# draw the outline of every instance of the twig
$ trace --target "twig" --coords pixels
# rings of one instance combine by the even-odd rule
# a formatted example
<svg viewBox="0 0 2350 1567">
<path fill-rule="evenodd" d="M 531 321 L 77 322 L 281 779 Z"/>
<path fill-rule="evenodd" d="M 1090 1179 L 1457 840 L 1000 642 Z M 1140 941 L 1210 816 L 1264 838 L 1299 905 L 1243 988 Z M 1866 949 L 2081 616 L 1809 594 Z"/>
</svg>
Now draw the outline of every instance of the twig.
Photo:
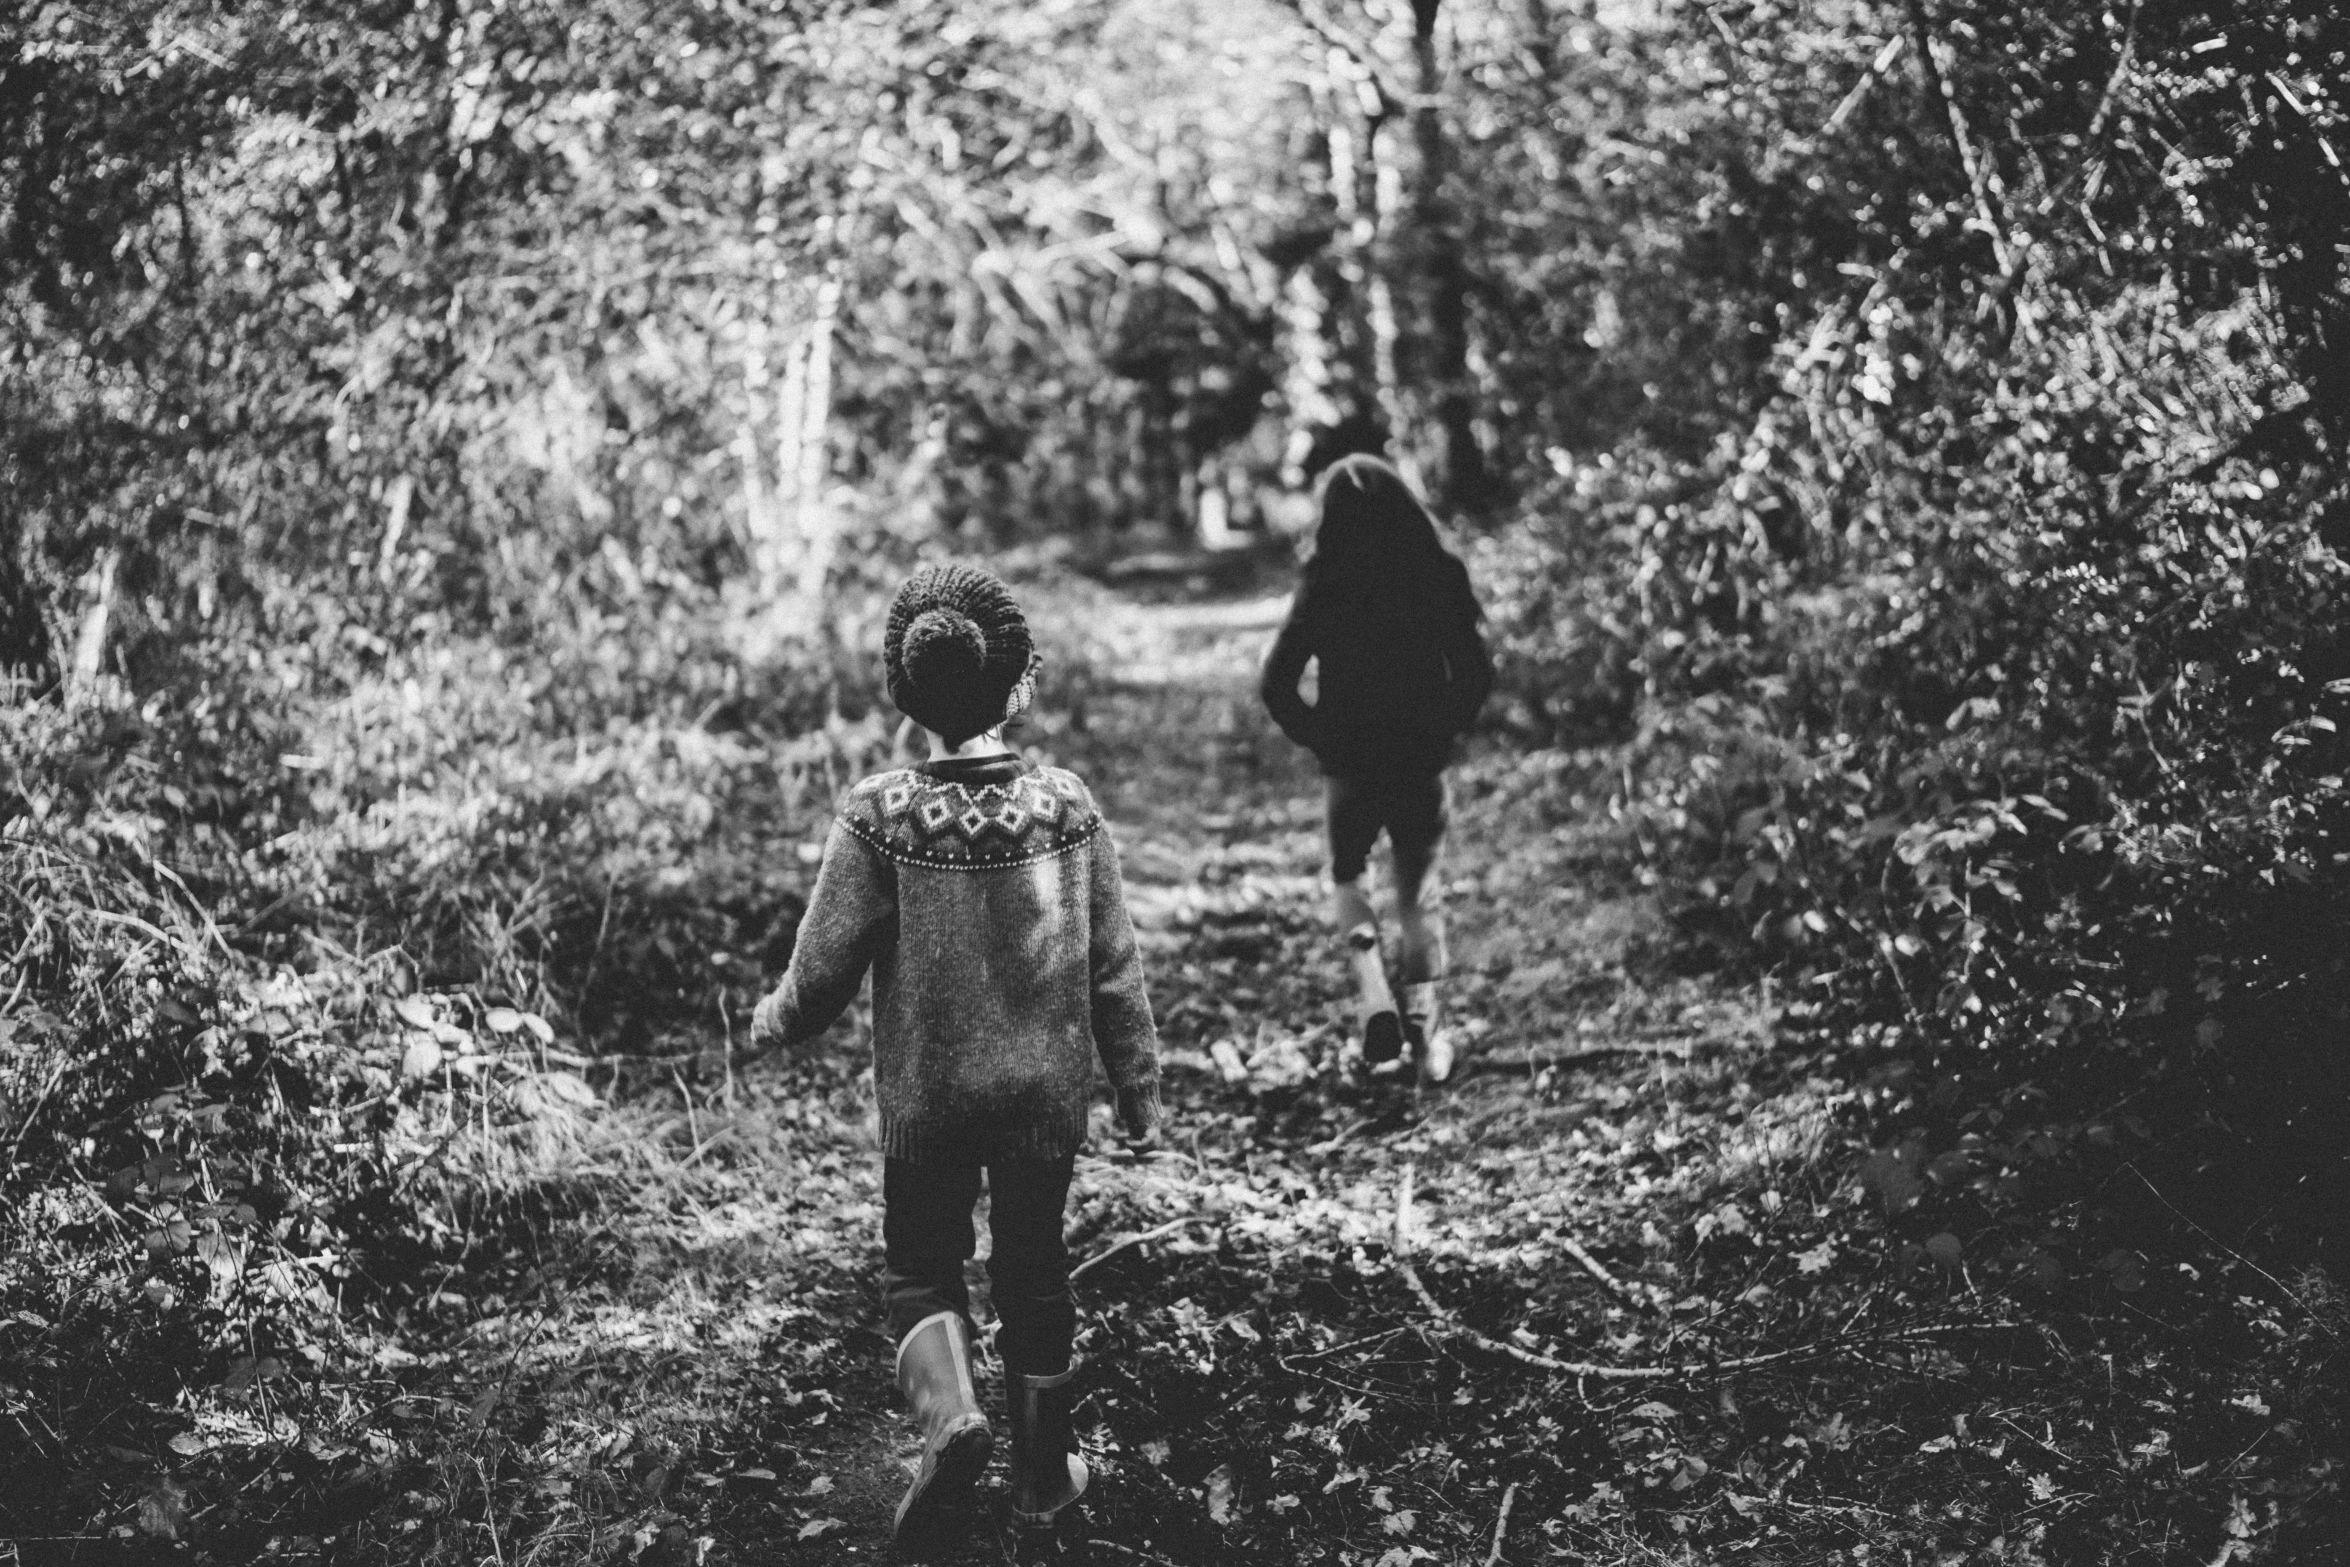
<svg viewBox="0 0 2350 1567">
<path fill-rule="evenodd" d="M 23 1117 L 10 1140 L 6 1158 L 0 1160 L 0 1171 L 13 1167 L 16 1155 L 26 1136 L 43 1111 L 68 1070 L 68 1062 L 61 1059 L 54 1066 L 40 1093 Z"/>
<path fill-rule="evenodd" d="M 1186 1215 L 1145 1231 L 1122 1238 L 1099 1253 L 1072 1268 L 1068 1277 L 1073 1280 L 1122 1251 L 1167 1235 L 1193 1224 L 1210 1222 L 1208 1215 Z"/>
<path fill-rule="evenodd" d="M 698 1118 L 692 1097 L 680 1073 L 673 1065 L 671 1072 L 672 1079 L 679 1091 L 687 1114 L 690 1139 L 698 1152 L 702 1141 L 698 1123 Z"/>
<path fill-rule="evenodd" d="M 723 1103 L 730 1109 L 735 1106 L 735 1078 L 733 1056 L 733 1040 L 730 1014 L 722 991 L 717 1002 L 723 1033 L 723 1056 L 724 1074 Z"/>
<path fill-rule="evenodd" d="M 1282 1365 L 1288 1366 L 1289 1362 L 1324 1358 L 1393 1337 L 1407 1330 L 1403 1327 L 1395 1327 L 1353 1339 L 1323 1349 L 1276 1357 Z"/>
<path fill-rule="evenodd" d="M 597 932 L 581 981 L 579 991 L 583 1004 L 592 991 L 597 969 L 600 963 L 608 934 L 617 877 L 608 876 Z"/>
<path fill-rule="evenodd" d="M 1927 1326 L 1851 1339 L 1828 1339 L 1811 1345 L 1716 1362 L 1655 1366 L 1610 1366 L 1543 1355 L 1491 1337 L 1463 1323 L 1434 1299 L 1409 1258 L 1407 1214 L 1411 1195 L 1412 1166 L 1406 1165 L 1399 1186 L 1394 1242 L 1390 1256 L 1399 1273 L 1444 1334 L 1466 1340 L 1487 1351 L 1550 1371 L 1603 1380 L 1631 1381 L 1665 1380 L 1754 1369 L 1836 1352 L 1861 1344 L 1899 1344 L 1963 1332 L 2014 1329 L 2021 1324 L 2005 1321 Z"/>
<path fill-rule="evenodd" d="M 2292 1290 L 2274 1275 L 2224 1243 L 2176 1206 L 2157 1188 L 2133 1159 L 2125 1167 L 2172 1213 L 2217 1249 L 2264 1279 L 2302 1310 L 2316 1326 L 2338 1341 L 2340 1334 Z"/>
<path fill-rule="evenodd" d="M 723 1125 L 714 1129 L 710 1136 L 697 1142 L 691 1151 L 676 1167 L 681 1170 L 691 1166 L 711 1147 L 737 1134 L 733 1125 Z"/>
<path fill-rule="evenodd" d="M 1521 1052 L 1500 1052 L 1470 1056 L 1462 1061 L 1456 1072 L 1524 1073 L 1533 1077 L 1553 1067 L 1581 1067 L 1625 1056 L 1687 1059 L 1701 1049 L 1728 1049 L 1750 1042 L 1748 1038 L 1720 1032 L 1698 1034 L 1658 1032 L 1626 1035 L 1609 1044 L 1554 1052 L 1531 1049 Z"/>
<path fill-rule="evenodd" d="M 1388 112 L 1387 106 L 1397 101 L 1399 95 L 1388 87 L 1374 49 L 1368 42 L 1353 35 L 1325 14 L 1315 0 L 1294 0 L 1290 11 L 1328 46 L 1346 55 L 1363 74 L 1378 97 L 1382 114 Z"/>
<path fill-rule="evenodd" d="M 1333 1152 L 1356 1135 L 1378 1124 L 1379 1116 L 1365 1117 L 1326 1140 L 1308 1146 L 1304 1150 L 1308 1155 L 1320 1157 Z"/>
<path fill-rule="evenodd" d="M 157 873 L 178 888 L 202 921 L 206 932 L 224 955 L 233 961 L 237 955 L 228 945 L 211 912 L 196 896 L 179 874 L 168 865 L 157 859 L 150 859 L 148 863 Z"/>
<path fill-rule="evenodd" d="M 1517 1488 L 1516 1482 L 1511 1482 L 1506 1486 L 1496 1522 L 1491 1547 L 1484 1567 L 1500 1567 L 1505 1535 Z"/>
<path fill-rule="evenodd" d="M 1898 57 L 1905 44 L 1904 36 L 1896 33 L 1878 51 L 1855 84 L 1840 101 L 1818 133 L 1823 136 L 1836 132 L 1864 101 L 1874 84 Z"/>
<path fill-rule="evenodd" d="M 1159 1564 L 1159 1567 L 1173 1567 L 1165 1558 L 1111 1541 L 1095 1538 L 1087 1540 L 1089 1545 L 1108 1548 L 1139 1561 Z"/>
<path fill-rule="evenodd" d="M 2001 278 L 1996 292 L 2000 298 L 2014 292 L 2029 262 L 2028 244 L 2019 244 L 2005 221 L 2006 192 L 1995 163 L 1988 151 L 1976 147 L 1954 84 L 1938 58 L 1921 0 L 1911 0 L 1908 7 L 1922 72 L 1930 89 L 1941 102 L 1948 131 L 1970 186 L 1977 216 L 1990 239 Z M 2016 300 L 2016 320 L 2028 341 L 2038 345 L 2042 335 L 2024 300 Z"/>
<path fill-rule="evenodd" d="M 1398 1175 L 1396 1205 L 1393 1226 L 1395 1249 L 1399 1255 L 1407 1249 L 1412 1237 L 1411 1211 L 1416 1181 L 1416 1161 L 1406 1159 Z"/>
<path fill-rule="evenodd" d="M 1877 1334 L 1824 1340 L 1811 1345 L 1729 1360 L 1661 1366 L 1609 1366 L 1542 1355 L 1490 1337 L 1458 1321 L 1434 1300 L 1408 1259 L 1397 1252 L 1393 1259 L 1402 1275 L 1445 1334 L 1468 1340 L 1482 1349 L 1548 1370 L 1603 1380 L 1664 1380 L 1748 1370 L 1846 1351 L 1861 1345 L 1898 1345 L 1966 1332 L 2016 1329 L 2022 1324 L 2009 1321 L 1931 1325 Z"/>
<path fill-rule="evenodd" d="M 2112 72 L 2109 76 L 2084 137 L 2084 145 L 2090 149 L 2091 156 L 2101 158 L 2097 146 L 2107 124 L 2121 86 L 2133 58 L 2141 0 L 2133 0 L 2122 43 Z"/>
<path fill-rule="evenodd" d="M 1629 1286 L 1615 1276 L 1593 1255 L 1572 1237 L 1563 1235 L 1557 1238 L 1559 1246 L 1605 1287 L 1629 1303 L 1639 1305 L 1649 1303 Z"/>
<path fill-rule="evenodd" d="M 1456 1070 L 1458 1074 L 1489 1073 L 1522 1073 L 1538 1077 L 1543 1071 L 1559 1067 L 1578 1067 L 1635 1054 L 1666 1054 L 1664 1050 L 1644 1050 L 1634 1045 L 1618 1044 L 1554 1053 L 1531 1049 L 1523 1052 L 1475 1055 L 1461 1062 Z"/>
<path fill-rule="evenodd" d="M 499 1539 L 494 1503 L 494 1492 L 481 1459 L 477 1455 L 475 1459 L 477 1471 L 484 1494 L 485 1523 L 488 1530 L 495 1560 L 499 1567 L 504 1567 L 503 1551 Z"/>
</svg>

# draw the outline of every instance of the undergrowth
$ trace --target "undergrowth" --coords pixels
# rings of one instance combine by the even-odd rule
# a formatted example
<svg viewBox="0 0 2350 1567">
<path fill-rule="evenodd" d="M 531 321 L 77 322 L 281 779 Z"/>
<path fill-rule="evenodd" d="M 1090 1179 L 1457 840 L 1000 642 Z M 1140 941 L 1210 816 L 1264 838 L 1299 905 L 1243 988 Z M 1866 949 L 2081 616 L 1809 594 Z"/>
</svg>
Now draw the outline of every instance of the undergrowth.
<svg viewBox="0 0 2350 1567">
<path fill-rule="evenodd" d="M 1624 752 L 1493 751 L 1460 778 L 1450 886 L 1463 1077 L 1446 1092 L 1366 1098 L 1340 1075 L 1340 979 L 1322 949 L 1308 780 L 1245 701 L 1250 620 L 1175 604 L 1132 610 L 1113 649 L 1073 635 L 1029 743 L 1093 778 L 1117 824 L 1173 1076 L 1174 1135 L 1149 1159 L 1086 1158 L 1071 1206 L 1089 1361 L 1080 1428 L 1099 1488 L 1053 1553 L 1070 1560 L 1290 1560 L 1372 1565 L 1542 1554 L 1610 1560 L 2130 1562 L 2311 1559 L 2341 1524 L 2340 1298 L 2323 1270 L 2234 1242 L 2192 1201 L 2199 1148 L 2113 1054 L 2026 1075 L 1887 1027 L 1853 1028 L 1811 988 L 1732 983 L 1641 885 L 1656 852 L 1641 818 L 1609 819 Z M 907 1448 L 872 1290 L 880 1211 L 860 1020 L 802 1059 L 729 1076 L 710 1053 L 775 966 L 832 788 L 891 754 L 891 729 L 849 689 L 794 736 L 764 698 L 712 716 L 712 693 L 597 726 L 582 691 L 465 677 L 524 665 L 488 643 L 400 654 L 264 732 L 183 730 L 165 710 L 26 706 L 9 764 L 17 985 L 9 1094 L 25 1152 L 12 1166 L 1 1324 L 11 1532 L 25 1561 L 177 1552 L 192 1560 L 858 1561 L 882 1539 Z M 1100 624 L 1098 593 L 1039 584 L 1060 624 Z M 968 1560 L 1035 1556 L 983 1509 Z"/>
</svg>

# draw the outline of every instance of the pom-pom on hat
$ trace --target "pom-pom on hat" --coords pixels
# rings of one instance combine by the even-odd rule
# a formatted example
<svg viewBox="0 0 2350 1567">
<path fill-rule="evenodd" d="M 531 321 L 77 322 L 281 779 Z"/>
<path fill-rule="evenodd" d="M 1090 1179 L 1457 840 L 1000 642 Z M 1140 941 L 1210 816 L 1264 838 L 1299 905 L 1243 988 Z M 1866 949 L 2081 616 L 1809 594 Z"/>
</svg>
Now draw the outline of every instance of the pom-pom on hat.
<svg viewBox="0 0 2350 1567">
<path fill-rule="evenodd" d="M 1027 623 L 1009 589 L 993 574 L 967 565 L 949 564 L 923 567 L 899 589 L 886 622 L 884 645 L 885 680 L 891 701 L 906 715 L 955 746 L 1003 722 L 1025 707 L 1032 693 L 1033 644 Z"/>
</svg>

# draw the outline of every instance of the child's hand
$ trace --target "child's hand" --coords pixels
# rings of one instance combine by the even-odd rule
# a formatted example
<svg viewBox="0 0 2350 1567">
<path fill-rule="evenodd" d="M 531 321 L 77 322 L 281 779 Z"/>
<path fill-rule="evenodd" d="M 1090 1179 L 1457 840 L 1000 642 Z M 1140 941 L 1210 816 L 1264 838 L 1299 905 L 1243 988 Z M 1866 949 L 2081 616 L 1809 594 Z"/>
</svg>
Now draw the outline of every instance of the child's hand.
<svg viewBox="0 0 2350 1567">
<path fill-rule="evenodd" d="M 1154 1091 L 1147 1089 L 1119 1089 L 1116 1094 L 1116 1120 L 1119 1139 L 1128 1151 L 1138 1157 L 1158 1144 L 1162 1117 L 1160 1103 Z"/>
<path fill-rule="evenodd" d="M 785 990 L 780 987 L 759 1002 L 753 1014 L 747 1040 L 750 1051 L 762 1054 L 783 1042 Z"/>
</svg>

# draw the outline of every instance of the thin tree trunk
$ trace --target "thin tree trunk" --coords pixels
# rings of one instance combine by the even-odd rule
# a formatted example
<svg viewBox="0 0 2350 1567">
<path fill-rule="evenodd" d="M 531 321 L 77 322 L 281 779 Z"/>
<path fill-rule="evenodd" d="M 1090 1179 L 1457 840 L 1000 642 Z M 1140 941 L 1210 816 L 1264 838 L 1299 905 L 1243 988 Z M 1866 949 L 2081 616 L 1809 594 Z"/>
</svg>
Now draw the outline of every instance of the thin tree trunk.
<svg viewBox="0 0 2350 1567">
<path fill-rule="evenodd" d="M 758 572 L 763 597 L 772 601 L 796 574 L 793 569 L 798 516 L 798 480 L 804 469 L 802 450 L 807 428 L 809 345 L 807 337 L 795 333 L 786 351 L 784 369 L 773 417 L 774 445 L 774 486 L 761 519 Z"/>
<path fill-rule="evenodd" d="M 117 548 L 108 546 L 89 575 L 90 597 L 83 614 L 77 635 L 71 675 L 72 686 L 85 691 L 95 684 L 102 671 L 107 639 L 116 598 L 121 554 Z"/>
<path fill-rule="evenodd" d="M 745 427 L 736 440 L 742 471 L 748 550 L 762 597 L 773 604 L 792 596 L 795 619 L 812 614 L 822 595 L 837 549 L 837 523 L 825 503 L 824 488 L 829 469 L 828 431 L 833 373 L 833 343 L 843 286 L 836 275 L 826 277 L 814 292 L 810 320 L 792 334 L 786 346 L 770 424 L 774 449 L 772 485 L 765 476 L 756 431 Z"/>
<path fill-rule="evenodd" d="M 1350 75 L 1358 66 L 1336 51 L 1328 58 L 1329 77 L 1314 88 L 1334 231 L 1328 262 L 1302 265 L 1287 296 L 1292 321 L 1302 344 L 1310 337 L 1314 382 L 1293 410 L 1301 422 L 1286 464 L 1299 480 L 1346 450 L 1382 445 L 1393 428 L 1391 375 L 1382 383 L 1379 319 L 1393 323 L 1392 301 L 1380 287 L 1381 181 L 1374 107 L 1384 102 L 1367 81 Z"/>
<path fill-rule="evenodd" d="M 1390 273 L 1397 267 L 1403 185 L 1401 170 L 1387 153 L 1388 142 L 1373 131 L 1369 141 L 1374 163 L 1374 219 L 1378 236 L 1366 281 L 1367 313 L 1371 336 L 1373 374 L 1379 410 L 1390 435 L 1391 453 L 1399 468 L 1416 484 L 1424 483 L 1415 433 L 1401 373 L 1401 323 Z"/>
<path fill-rule="evenodd" d="M 394 477 L 387 486 L 384 498 L 386 519 L 378 550 L 378 576 L 388 581 L 394 574 L 413 502 L 415 486 L 412 476 L 402 473 Z"/>
<path fill-rule="evenodd" d="M 1488 475 L 1474 429 L 1475 391 L 1468 359 L 1467 271 L 1446 188 L 1449 153 L 1441 109 L 1443 78 L 1435 30 L 1442 0 L 1413 0 L 1416 97 L 1410 116 L 1417 161 L 1412 217 L 1414 247 L 1421 261 L 1419 284 L 1425 295 L 1426 348 L 1424 397 L 1430 412 L 1426 482 L 1439 501 L 1476 510 L 1487 501 Z"/>
<path fill-rule="evenodd" d="M 836 271 L 819 286 L 805 354 L 805 368 L 797 443 L 797 470 L 793 477 L 794 531 L 799 545 L 798 590 L 810 608 L 820 603 L 837 549 L 838 521 L 825 500 L 825 484 L 829 471 L 828 433 L 833 374 L 833 345 L 843 286 Z"/>
</svg>

